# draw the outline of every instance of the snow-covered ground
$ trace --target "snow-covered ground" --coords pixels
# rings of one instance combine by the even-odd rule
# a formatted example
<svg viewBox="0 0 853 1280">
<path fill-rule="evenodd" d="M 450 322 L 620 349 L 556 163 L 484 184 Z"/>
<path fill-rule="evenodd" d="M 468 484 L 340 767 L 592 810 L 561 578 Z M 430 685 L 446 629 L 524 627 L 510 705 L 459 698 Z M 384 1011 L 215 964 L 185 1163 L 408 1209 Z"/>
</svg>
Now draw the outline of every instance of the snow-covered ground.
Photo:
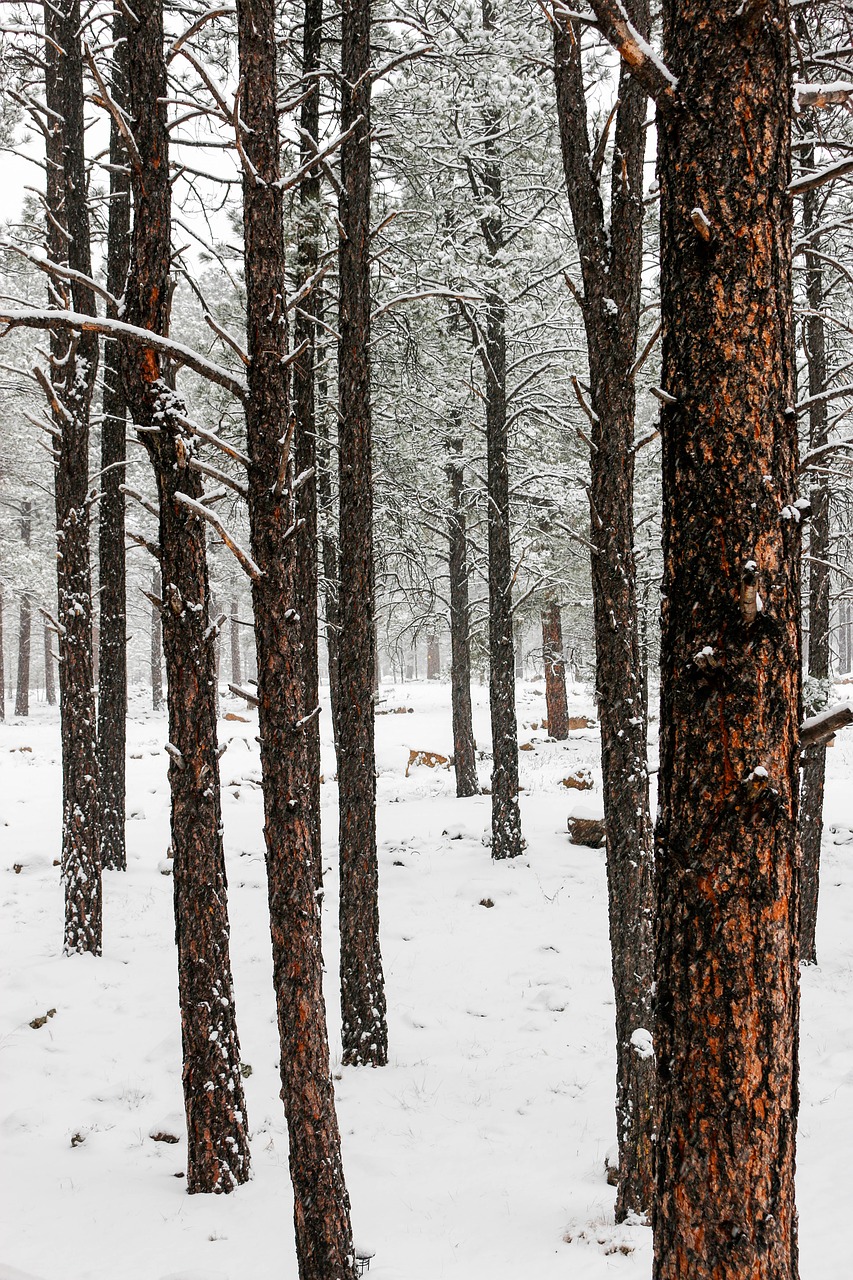
<svg viewBox="0 0 853 1280">
<path fill-rule="evenodd" d="M 650 1275 L 650 1230 L 615 1226 L 603 1160 L 614 1141 L 612 1017 L 603 852 L 570 845 L 565 828 L 567 810 L 580 796 L 559 781 L 579 766 L 596 767 L 596 733 L 580 729 L 564 744 L 548 743 L 538 726 L 545 712 L 542 685 L 518 685 L 521 761 L 526 858 L 494 865 L 481 839 L 489 824 L 489 797 L 456 800 L 452 771 L 416 767 L 404 778 L 410 748 L 451 754 L 449 688 L 421 683 L 383 688 L 384 707 L 412 706 L 413 713 L 377 717 L 382 943 L 388 995 L 391 1064 L 383 1070 L 341 1068 L 337 1000 L 336 793 L 331 745 L 324 740 L 325 947 L 328 1007 L 339 1111 L 357 1246 L 373 1254 L 371 1280 L 643 1279 Z M 60 785 L 56 715 L 39 706 L 29 720 L 0 724 L 0 869 L 2 984 L 0 1016 L 0 1280 L 296 1280 L 284 1118 L 278 1096 L 277 1052 L 263 860 L 258 760 L 254 721 L 221 721 L 223 794 L 237 1009 L 252 1134 L 253 1181 L 227 1198 L 185 1195 L 184 1147 L 151 1140 L 160 1129 L 183 1134 L 171 879 L 160 872 L 169 840 L 164 723 L 140 690 L 132 697 L 128 771 L 128 873 L 105 875 L 104 958 L 62 957 L 62 895 L 58 877 Z M 849 730 L 830 753 L 826 840 L 818 943 L 821 965 L 803 974 L 799 1183 L 803 1280 L 849 1275 L 849 1154 L 853 1143 L 853 734 Z M 486 690 L 474 690 L 478 746 L 489 747 Z M 569 697 L 572 714 L 592 712 L 588 692 L 577 686 Z M 221 710 L 248 716 L 242 705 L 224 698 Z"/>
</svg>

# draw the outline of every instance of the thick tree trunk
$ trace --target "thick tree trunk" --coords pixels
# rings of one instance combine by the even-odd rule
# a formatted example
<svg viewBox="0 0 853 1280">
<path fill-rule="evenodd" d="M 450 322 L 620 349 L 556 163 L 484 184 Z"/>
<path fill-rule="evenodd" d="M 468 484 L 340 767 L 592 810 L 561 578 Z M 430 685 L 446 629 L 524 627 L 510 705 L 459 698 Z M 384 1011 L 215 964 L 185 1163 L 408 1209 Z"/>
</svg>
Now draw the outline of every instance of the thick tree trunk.
<svg viewBox="0 0 853 1280">
<path fill-rule="evenodd" d="M 152 708 L 157 711 L 162 705 L 163 700 L 162 681 L 162 632 L 161 611 L 159 606 L 152 602 L 150 629 L 150 675 L 152 695 Z M 160 569 L 153 570 L 151 594 L 155 601 L 161 598 L 162 587 Z"/>
<path fill-rule="evenodd" d="M 653 843 L 649 805 L 646 741 L 633 543 L 633 449 L 635 398 L 632 370 L 636 352 L 640 305 L 646 94 L 623 68 L 620 80 L 612 166 L 609 229 L 589 141 L 583 68 L 580 54 L 581 26 L 579 22 L 555 23 L 555 73 L 562 154 L 575 231 L 580 246 L 593 419 L 589 493 L 591 534 L 594 550 L 591 561 L 596 647 L 596 697 L 600 721 L 612 966 L 616 1009 L 618 1180 L 616 1219 L 650 1212 L 653 1196 L 652 1154 L 655 1066 L 652 1052 L 653 902 Z M 650 22 L 645 0 L 632 5 L 632 23 L 647 38 Z"/>
<path fill-rule="evenodd" d="M 351 1280 L 355 1272 L 348 1196 L 344 1179 L 330 1065 L 322 984 L 321 924 L 318 863 L 312 807 L 318 789 L 319 756 L 310 746 L 304 729 L 320 713 L 316 701 L 307 704 L 303 665 L 303 627 L 296 607 L 302 585 L 298 559 L 307 554 L 307 530 L 297 510 L 293 441 L 288 430 L 287 327 L 282 301 L 285 293 L 285 238 L 276 93 L 276 12 L 273 0 L 238 0 L 238 35 L 245 153 L 260 182 L 244 173 L 243 194 L 249 390 L 246 411 L 249 469 L 249 509 L 252 549 L 259 571 L 252 577 L 258 668 L 259 719 L 269 897 L 283 1100 L 287 1117 L 300 1280 Z M 306 19 L 309 26 L 320 21 L 316 7 Z"/>
<path fill-rule="evenodd" d="M 101 443 L 101 489 L 99 539 L 100 614 L 100 644 L 98 726 L 98 754 L 101 812 L 101 854 L 103 867 L 126 870 L 125 823 L 125 772 L 127 696 L 127 642 L 125 542 L 124 465 L 126 458 L 126 411 L 121 374 L 121 350 L 118 341 L 107 340 L 104 347 L 103 421 Z M 120 130 L 113 119 L 110 138 L 110 197 L 107 240 L 107 289 L 115 298 L 123 295 L 128 270 L 130 235 L 130 181 L 126 170 L 127 158 Z M 127 20 L 120 6 L 113 13 L 113 60 L 112 95 L 120 106 L 127 100 L 125 75 Z M 108 305 L 108 315 L 118 319 L 116 307 Z"/>
<path fill-rule="evenodd" d="M 568 712 L 560 605 L 551 600 L 542 611 L 543 660 L 545 680 L 546 704 L 549 737 L 564 741 L 568 736 Z"/>
<path fill-rule="evenodd" d="M 17 667 L 15 710 L 15 716 L 28 716 L 31 660 L 31 599 L 26 591 L 21 594 L 19 613 Z M 25 498 L 21 500 L 19 525 L 22 543 L 26 549 L 31 546 L 32 523 L 32 503 L 30 499 Z"/>
<path fill-rule="evenodd" d="M 373 681 L 375 666 L 372 438 L 370 387 L 370 101 L 371 97 L 370 42 L 371 0 L 344 0 L 342 11 L 341 90 L 341 130 L 354 130 L 341 149 L 342 192 L 340 197 L 339 324 L 339 624 L 338 672 L 339 694 L 339 741 L 341 1000 L 344 1063 L 385 1065 L 388 1053 L 384 982 L 379 939 L 378 871 L 376 844 Z"/>
<path fill-rule="evenodd" d="M 657 1132 L 654 1267 L 655 1280 L 795 1280 L 797 1268 L 794 1160 L 797 1119 L 798 973 L 797 775 L 800 695 L 799 526 L 779 514 L 797 499 L 797 452 L 790 269 L 791 262 L 789 9 L 784 0 L 744 9 L 732 0 L 709 19 L 708 5 L 692 0 L 664 0 L 664 62 L 678 82 L 676 101 L 658 112 L 661 239 L 662 387 L 673 400 L 662 408 L 664 533 L 660 801 L 657 839 L 656 1046 L 660 1083 Z"/>
<path fill-rule="evenodd" d="M 318 543 L 317 428 L 315 402 L 316 320 L 318 301 L 313 288 L 297 309 L 294 324 L 294 348 L 306 347 L 293 365 L 293 409 L 296 422 L 295 443 L 297 475 L 303 477 L 299 498 L 300 517 L 305 522 L 297 564 L 298 600 L 302 634 L 302 662 L 305 706 L 313 708 L 319 705 L 318 598 Z M 319 144 L 320 81 L 318 75 L 322 45 L 323 0 L 305 0 L 302 61 L 303 92 L 311 91 L 300 109 L 300 166 L 308 165 Z M 309 168 L 300 184 L 296 258 L 298 287 L 304 286 L 318 270 L 322 225 L 320 168 Z M 316 715 L 305 727 L 306 763 L 311 794 L 308 811 L 318 887 L 322 882 L 322 864 L 320 814 L 320 718 Z"/>
<path fill-rule="evenodd" d="M 803 754 L 800 806 L 801 876 L 800 961 L 809 964 L 817 963 L 816 939 L 826 763 L 826 745 L 810 746 Z M 811 677 L 826 682 L 830 672 L 830 486 L 826 476 L 819 476 L 810 488 L 811 517 L 809 547 L 809 629 L 808 670 Z M 814 234 L 820 220 L 821 206 L 818 191 L 805 192 L 803 199 L 803 229 L 810 237 L 811 250 L 806 252 L 806 290 L 809 312 L 804 322 L 809 397 L 816 397 L 826 389 L 827 372 L 823 277 L 823 263 L 820 255 L 820 237 Z M 814 449 L 826 444 L 830 428 L 827 401 L 815 400 L 809 407 L 809 448 Z M 814 147 L 812 143 L 803 158 L 806 167 L 814 164 Z"/>
<path fill-rule="evenodd" d="M 127 344 L 122 354 L 126 402 L 154 466 L 158 489 L 160 564 L 163 586 L 162 628 L 168 692 L 171 816 L 176 932 L 183 1049 L 183 1086 L 188 1135 L 187 1191 L 224 1193 L 247 1180 L 251 1168 L 230 960 L 226 871 L 222 835 L 215 704 L 215 656 L 210 624 L 205 525 L 178 498 L 202 499 L 201 476 L 188 465 L 197 445 L 179 422 L 184 410 L 154 349 Z M 142 168 L 132 169 L 134 216 L 125 316 L 129 323 L 162 335 L 168 328 L 170 245 L 170 193 L 162 0 L 137 0 L 128 40 L 128 108 Z"/>
<path fill-rule="evenodd" d="M 450 488 L 450 502 L 448 514 L 451 657 L 451 691 L 454 756 L 457 797 L 477 795 L 479 787 L 476 765 L 476 746 L 472 723 L 469 595 L 468 580 L 466 516 L 464 498 L 464 466 L 461 458 L 462 440 L 456 437 L 449 442 L 447 470 Z"/>
<path fill-rule="evenodd" d="M 45 690 L 46 703 L 50 706 L 56 706 L 57 700 L 53 655 L 52 648 L 52 630 L 46 623 L 43 627 L 43 643 Z"/>
<path fill-rule="evenodd" d="M 94 334 L 64 335 L 51 335 L 51 398 L 55 435 L 55 484 L 63 799 L 62 874 L 65 900 L 65 952 L 101 953 L 101 868 L 99 848 L 98 782 L 94 685 L 88 470 L 89 419 L 98 363 L 98 340 Z M 51 258 L 86 276 L 92 275 L 84 147 L 84 105 L 79 0 L 64 0 L 60 8 L 45 4 L 46 104 L 51 122 L 47 153 L 48 252 Z M 70 303 L 77 312 L 95 314 L 93 290 L 75 280 L 63 298 L 52 289 L 56 302 Z"/>
</svg>

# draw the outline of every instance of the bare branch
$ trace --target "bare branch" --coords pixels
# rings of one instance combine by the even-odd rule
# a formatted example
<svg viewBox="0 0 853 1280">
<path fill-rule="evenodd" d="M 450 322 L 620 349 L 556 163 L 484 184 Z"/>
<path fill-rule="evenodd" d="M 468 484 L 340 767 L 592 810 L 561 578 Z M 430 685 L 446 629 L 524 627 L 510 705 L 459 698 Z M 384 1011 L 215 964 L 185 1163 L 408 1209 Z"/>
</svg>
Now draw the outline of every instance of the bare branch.
<svg viewBox="0 0 853 1280">
<path fill-rule="evenodd" d="M 148 330 L 106 317 L 97 317 L 75 312 L 32 309 L 22 310 L 0 310 L 0 324 L 7 326 L 0 334 L 0 339 L 14 328 L 22 327 L 43 330 L 85 331 L 97 333 L 153 349 L 228 390 L 241 401 L 246 400 L 247 390 L 245 383 L 189 347 Z"/>
<path fill-rule="evenodd" d="M 263 577 L 263 572 L 249 554 L 233 539 L 215 513 L 201 503 L 181 492 L 175 492 L 175 499 L 186 507 L 195 515 L 205 519 L 216 530 L 223 542 L 232 552 L 247 574 L 256 582 Z"/>
</svg>

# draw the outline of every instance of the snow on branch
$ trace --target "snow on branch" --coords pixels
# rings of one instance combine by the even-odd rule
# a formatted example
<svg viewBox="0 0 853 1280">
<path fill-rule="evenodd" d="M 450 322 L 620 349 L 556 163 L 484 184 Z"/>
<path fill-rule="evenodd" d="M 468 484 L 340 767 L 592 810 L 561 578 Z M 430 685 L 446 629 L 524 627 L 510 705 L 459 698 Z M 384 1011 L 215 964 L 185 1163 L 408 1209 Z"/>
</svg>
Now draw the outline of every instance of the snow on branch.
<svg viewBox="0 0 853 1280">
<path fill-rule="evenodd" d="M 364 120 L 363 115 L 359 115 L 348 128 L 345 132 L 338 135 L 320 149 L 316 149 L 316 141 L 305 130 L 299 130 L 303 140 L 309 142 L 314 148 L 312 156 L 293 173 L 279 180 L 277 184 L 284 193 L 297 185 L 313 168 L 317 164 L 328 157 L 348 140 Z"/>
<path fill-rule="evenodd" d="M 259 704 L 259 700 L 255 692 L 243 686 L 232 683 L 228 683 L 229 690 L 237 696 L 244 699 L 250 706 L 257 707 Z"/>
<path fill-rule="evenodd" d="M 829 741 L 838 730 L 853 723 L 853 703 L 849 702 L 835 705 L 802 722 L 800 729 L 800 749 L 812 745 L 820 745 Z"/>
<path fill-rule="evenodd" d="M 224 6 L 208 10 L 192 23 L 190 27 L 174 41 L 167 53 L 166 58 L 167 64 L 173 60 L 184 44 L 196 34 L 206 23 L 219 17 L 236 13 L 235 6 Z"/>
<path fill-rule="evenodd" d="M 824 185 L 829 182 L 853 172 L 853 158 L 848 157 L 833 163 L 820 170 L 805 174 L 790 183 L 788 189 L 791 194 L 799 195 Z"/>
<path fill-rule="evenodd" d="M 659 108 L 665 109 L 674 105 L 678 81 L 653 49 L 632 24 L 621 0 L 588 0 L 603 33 Z M 556 7 L 555 11 L 559 17 L 560 8 Z"/>
<path fill-rule="evenodd" d="M 46 309 L 0 309 L 0 323 L 6 326 L 0 334 L 0 339 L 13 329 L 21 327 L 42 330 L 88 331 L 153 349 L 229 391 L 242 401 L 248 396 L 246 384 L 226 370 L 185 345 L 147 330 L 114 319 L 67 311 L 57 311 Z"/>
<path fill-rule="evenodd" d="M 263 577 L 263 572 L 248 552 L 244 550 L 228 532 L 216 514 L 203 504 L 181 492 L 176 492 L 175 497 L 177 501 L 187 508 L 194 514 L 208 521 L 222 539 L 223 543 L 230 549 L 247 574 L 256 582 Z"/>
<path fill-rule="evenodd" d="M 46 273 L 68 281 L 82 284 L 100 296 L 109 304 L 118 307 L 120 302 L 106 289 L 91 277 L 62 264 L 55 263 L 13 242 L 5 240 L 0 240 L 0 250 L 15 252 Z"/>
<path fill-rule="evenodd" d="M 836 81 L 823 84 L 815 83 L 798 82 L 794 84 L 795 100 L 795 107 L 797 111 L 807 108 L 824 108 L 847 103 L 853 94 L 853 82 L 847 81 Z"/>
</svg>

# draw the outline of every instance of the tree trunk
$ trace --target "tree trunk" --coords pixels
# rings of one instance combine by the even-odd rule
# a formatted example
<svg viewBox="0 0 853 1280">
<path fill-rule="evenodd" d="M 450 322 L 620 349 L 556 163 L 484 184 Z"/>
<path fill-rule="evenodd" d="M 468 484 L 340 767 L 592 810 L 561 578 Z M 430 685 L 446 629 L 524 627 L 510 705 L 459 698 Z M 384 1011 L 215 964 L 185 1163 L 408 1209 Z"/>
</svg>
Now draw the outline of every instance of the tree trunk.
<svg viewBox="0 0 853 1280">
<path fill-rule="evenodd" d="M 240 641 L 239 603 L 236 598 L 232 600 L 231 610 L 230 629 L 231 679 L 232 683 L 238 686 L 242 685 L 242 667 Z"/>
<path fill-rule="evenodd" d="M 45 624 L 43 630 L 44 671 L 45 679 L 45 694 L 47 705 L 55 706 L 57 701 L 52 646 L 52 631 L 49 625 Z"/>
<path fill-rule="evenodd" d="M 159 542 L 163 592 L 162 623 L 168 694 L 171 815 L 176 932 L 183 1049 L 183 1086 L 188 1135 L 187 1191 L 224 1193 L 247 1180 L 251 1168 L 230 960 L 226 871 L 222 835 L 215 706 L 215 651 L 209 623 L 209 591 L 205 525 L 178 498 L 179 492 L 198 502 L 202 494 L 201 476 L 187 465 L 197 446 L 180 422 L 184 409 L 156 350 L 128 344 L 122 354 L 126 403 L 154 466 L 159 500 Z M 163 48 L 162 0 L 139 0 L 134 5 L 127 48 L 128 106 L 142 167 L 132 169 L 134 216 L 125 315 L 127 322 L 163 335 L 168 327 L 171 198 L 166 113 L 167 82 Z"/>
<path fill-rule="evenodd" d="M 99 796 L 93 666 L 93 634 L 89 536 L 88 467 L 89 420 L 98 362 L 98 340 L 94 334 L 51 335 L 51 405 L 55 429 L 55 506 L 56 510 L 60 704 L 63 772 L 63 826 L 61 863 L 65 902 L 65 953 L 101 953 L 102 915 L 98 801 Z M 48 252 L 52 260 L 90 277 L 91 261 L 84 147 L 84 103 L 79 0 L 64 0 L 60 9 L 45 3 L 46 104 L 51 122 L 47 151 Z M 52 299 L 84 313 L 96 314 L 92 289 L 75 280 L 63 296 L 52 283 Z"/>
<path fill-rule="evenodd" d="M 152 696 L 152 708 L 157 711 L 162 705 L 163 700 L 162 685 L 162 628 L 160 607 L 152 601 L 150 633 L 150 669 Z M 155 601 L 160 598 L 162 589 L 160 569 L 156 568 L 153 572 L 152 577 L 151 594 Z"/>
<path fill-rule="evenodd" d="M 800 805 L 801 874 L 800 961 L 809 964 L 817 964 L 816 939 L 826 763 L 826 746 L 820 743 L 803 751 Z M 809 631 L 808 668 L 810 677 L 827 682 L 830 672 L 830 487 L 828 478 L 818 473 L 810 489 L 811 517 L 809 547 Z M 814 233 L 820 221 L 822 204 L 817 190 L 810 190 L 803 195 L 803 228 L 812 248 L 806 251 L 806 291 L 809 310 L 804 322 L 809 398 L 815 397 L 826 390 L 827 372 L 823 276 L 823 262 L 820 256 L 820 237 Z M 829 430 L 828 402 L 816 399 L 809 407 L 809 449 L 813 450 L 827 443 Z M 803 157 L 804 165 L 814 166 L 814 145 L 811 141 Z"/>
<path fill-rule="evenodd" d="M 545 679 L 546 705 L 549 737 L 564 741 L 568 736 L 568 713 L 560 606 L 554 601 L 548 603 L 542 613 L 543 659 Z"/>
<path fill-rule="evenodd" d="M 337 761 L 339 741 L 338 727 L 340 707 L 338 667 L 339 637 L 338 576 L 337 545 L 334 533 L 336 518 L 332 488 L 332 460 L 328 428 L 324 415 L 315 412 L 317 439 L 317 481 L 318 513 L 323 519 L 321 542 L 324 587 L 325 625 L 332 725 Z M 324 405 L 328 400 L 328 383 L 325 371 L 325 347 L 318 329 L 315 341 L 316 363 L 321 366 L 317 373 L 316 389 Z M 312 294 L 318 322 L 323 320 L 324 300 L 323 289 L 319 286 Z"/>
<path fill-rule="evenodd" d="M 122 383 L 120 342 L 109 340 L 104 343 L 104 373 L 99 544 L 100 606 L 100 651 L 98 725 L 98 757 L 101 809 L 101 854 L 103 867 L 126 870 L 125 821 L 125 774 L 127 694 L 127 644 L 125 531 L 125 502 L 121 486 L 125 481 L 126 441 L 126 410 Z M 110 137 L 110 196 L 107 241 L 107 290 L 116 298 L 123 296 L 128 269 L 130 236 L 130 181 L 126 170 L 127 158 L 120 130 L 113 119 Z M 126 100 L 126 52 L 127 20 L 120 6 L 113 13 L 113 55 L 112 96 L 121 106 Z M 118 319 L 116 307 L 108 304 L 108 315 Z"/>
<path fill-rule="evenodd" d="M 371 95 L 370 42 L 371 0 L 345 0 L 342 10 L 341 91 L 341 128 L 353 131 L 341 149 L 342 190 L 340 195 L 339 318 L 339 617 L 338 678 L 340 691 L 339 740 L 341 995 L 344 1064 L 385 1065 L 388 1053 L 384 981 L 380 948 L 375 803 L 374 708 L 374 606 L 372 434 L 370 391 L 370 103 Z"/>
<path fill-rule="evenodd" d="M 299 558 L 307 554 L 307 530 L 297 510 L 286 362 L 284 199 L 280 184 L 276 57 L 276 11 L 273 0 L 238 0 L 237 20 L 245 151 L 253 173 L 243 173 L 243 199 L 249 395 L 246 402 L 251 549 L 260 570 L 253 577 L 260 733 L 269 898 L 283 1098 L 288 1126 L 299 1280 L 351 1280 L 355 1273 L 348 1195 L 345 1186 L 330 1067 L 322 979 L 319 868 L 311 808 L 318 791 L 319 756 L 310 748 L 304 727 L 319 713 L 316 702 L 307 703 L 303 667 L 303 627 L 295 604 L 300 602 Z M 311 7 L 305 25 L 319 23 L 320 13 Z"/>
<path fill-rule="evenodd" d="M 693 0 L 664 0 L 664 62 L 678 82 L 677 102 L 658 111 L 661 241 L 662 387 L 673 400 L 662 408 L 664 535 L 660 797 L 657 839 L 656 1046 L 661 1092 L 657 1126 L 654 1276 L 659 1280 L 794 1280 L 797 1270 L 794 1162 L 797 1119 L 798 973 L 797 775 L 800 696 L 800 544 L 798 524 L 779 515 L 798 498 L 791 269 L 789 6 L 782 0 L 743 9 L 732 3 L 710 23 L 708 7 Z"/>
<path fill-rule="evenodd" d="M 293 364 L 293 397 L 297 474 L 304 478 L 300 489 L 299 510 L 305 523 L 297 565 L 299 609 L 302 633 L 302 660 L 305 706 L 311 708 L 319 706 L 318 601 L 318 550 L 317 431 L 315 401 L 315 381 L 317 296 L 313 288 L 297 309 L 294 322 L 294 348 L 306 347 Z M 303 91 L 312 90 L 300 108 L 300 166 L 308 165 L 318 146 L 320 97 L 319 69 L 322 45 L 323 0 L 306 0 L 303 30 L 302 72 Z M 298 287 L 304 286 L 317 271 L 322 230 L 320 167 L 309 168 L 300 183 L 296 259 Z M 308 811 L 318 887 L 322 882 L 322 864 L 320 814 L 320 718 L 316 715 L 305 728 L 308 779 L 311 792 Z"/>
<path fill-rule="evenodd" d="M 493 761 L 491 788 L 492 833 L 491 852 L 494 860 L 519 856 L 524 849 L 518 793 L 518 743 L 515 698 L 516 665 L 513 640 L 512 587 L 506 375 L 507 356 L 506 307 L 498 289 L 486 287 L 485 331 L 477 341 L 484 370 L 487 462 L 489 638 L 490 678 L 489 684 Z M 503 194 L 502 171 L 498 142 L 502 127 L 499 113 L 491 105 L 483 111 L 482 168 L 479 181 L 469 174 L 473 190 L 483 209 L 479 220 L 491 272 L 496 279 L 505 245 L 502 205 Z M 491 31 L 494 25 L 493 0 L 481 0 L 483 31 Z"/>
<path fill-rule="evenodd" d="M 31 656 L 31 599 L 26 591 L 21 594 L 19 617 L 15 716 L 28 716 Z M 30 499 L 25 498 L 21 500 L 19 525 L 22 542 L 25 548 L 29 548 L 31 544 L 32 522 L 32 503 Z"/>
<path fill-rule="evenodd" d="M 4 630 L 3 597 L 2 590 L 0 590 L 0 722 L 5 721 L 5 668 L 4 645 Z"/>
<path fill-rule="evenodd" d="M 449 442 L 447 470 L 450 487 L 450 505 L 448 514 L 451 659 L 451 690 L 454 757 L 457 797 L 477 795 L 479 787 L 476 765 L 476 746 L 473 729 L 471 694 L 470 628 L 467 549 L 466 515 L 464 501 L 464 468 L 461 458 L 462 440 L 456 437 Z"/>
<path fill-rule="evenodd" d="M 591 563 L 596 649 L 596 695 L 600 727 L 612 966 L 616 1011 L 617 1055 L 616 1109 L 619 1162 L 616 1220 L 651 1211 L 653 1196 L 653 1147 L 655 1064 L 651 1050 L 653 954 L 653 840 L 649 806 L 646 735 L 638 625 L 633 510 L 635 388 L 631 371 L 636 353 L 640 306 L 646 94 L 623 68 L 620 78 L 612 160 L 609 228 L 589 140 L 579 21 L 555 23 L 555 73 L 562 156 L 576 236 L 581 247 L 584 322 L 586 331 L 592 405 L 590 520 L 594 552 Z M 646 0 L 632 5 L 632 23 L 647 38 L 650 26 Z"/>
<path fill-rule="evenodd" d="M 441 667 L 440 648 L 438 636 L 434 633 L 430 633 L 427 637 L 427 680 L 439 680 L 441 675 Z"/>
</svg>

